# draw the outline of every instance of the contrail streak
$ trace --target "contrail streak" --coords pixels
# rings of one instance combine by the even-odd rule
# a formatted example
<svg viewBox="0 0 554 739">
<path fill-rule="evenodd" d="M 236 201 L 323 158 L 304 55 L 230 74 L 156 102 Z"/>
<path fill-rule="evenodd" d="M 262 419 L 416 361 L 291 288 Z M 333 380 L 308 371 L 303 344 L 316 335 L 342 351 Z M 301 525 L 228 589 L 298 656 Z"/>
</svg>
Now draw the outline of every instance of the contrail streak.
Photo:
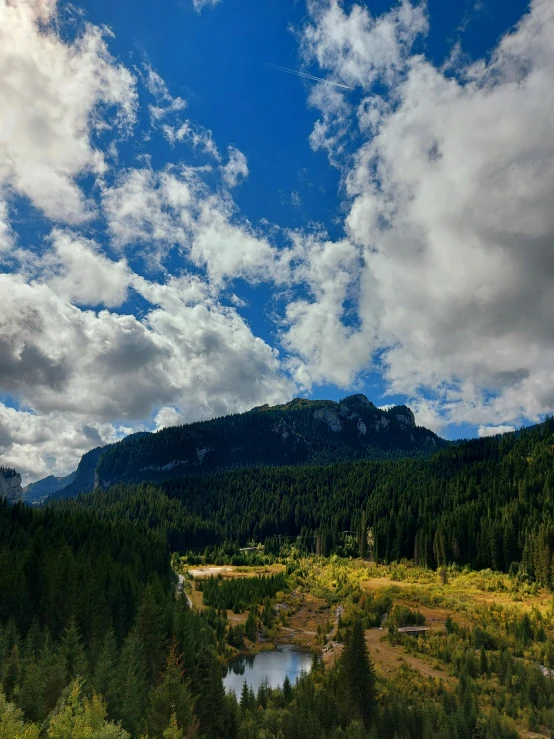
<svg viewBox="0 0 554 739">
<path fill-rule="evenodd" d="M 353 88 L 344 84 L 316 76 L 303 72 L 267 62 L 267 65 L 276 69 L 282 71 L 307 79 L 314 81 L 317 81 L 329 84 L 341 88 L 352 90 Z"/>
</svg>

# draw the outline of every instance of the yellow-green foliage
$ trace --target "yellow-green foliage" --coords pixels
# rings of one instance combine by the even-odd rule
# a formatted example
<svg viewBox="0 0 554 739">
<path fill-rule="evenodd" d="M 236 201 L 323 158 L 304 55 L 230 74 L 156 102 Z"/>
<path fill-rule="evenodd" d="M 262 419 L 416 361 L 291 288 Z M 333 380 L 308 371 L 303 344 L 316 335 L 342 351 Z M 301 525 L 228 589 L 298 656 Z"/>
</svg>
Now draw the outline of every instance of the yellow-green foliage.
<svg viewBox="0 0 554 739">
<path fill-rule="evenodd" d="M 450 677 L 451 682 L 440 688 L 437 681 L 421 674 L 409 664 L 399 661 L 392 680 L 381 675 L 378 686 L 382 703 L 401 689 L 403 695 L 426 695 L 430 700 L 439 701 L 442 690 L 455 691 L 462 675 L 469 676 L 479 705 L 492 716 L 496 710 L 509 717 L 520 730 L 551 730 L 554 726 L 554 687 L 538 666 L 554 670 L 554 603 L 550 594 L 517 578 L 490 570 L 474 571 L 452 567 L 436 571 L 416 567 L 408 561 L 385 566 L 334 557 L 309 557 L 296 559 L 297 569 L 291 576 L 291 590 L 306 591 L 325 599 L 330 606 L 343 605 L 341 623 L 348 627 L 354 616 L 365 618 L 366 626 L 376 626 L 375 616 L 381 613 L 383 604 L 388 604 L 389 615 L 397 609 L 435 609 L 442 622 L 427 622 L 432 629 L 427 635 L 417 638 L 395 634 L 393 641 L 400 655 L 408 654 Z M 444 620 L 447 613 L 450 617 L 445 629 Z"/>
<path fill-rule="evenodd" d="M 97 739 L 129 739 L 130 735 L 120 727 L 106 720 L 106 707 L 104 702 L 99 696 L 95 695 L 89 700 L 83 696 L 81 681 L 77 679 L 70 685 L 67 697 L 62 698 L 54 714 L 50 719 L 47 734 L 48 739 L 88 739 L 93 736 Z"/>
<path fill-rule="evenodd" d="M 38 727 L 27 723 L 23 720 L 23 713 L 12 704 L 7 701 L 2 693 L 0 693 L 0 739 L 38 739 L 39 735 L 39 731 Z"/>
</svg>

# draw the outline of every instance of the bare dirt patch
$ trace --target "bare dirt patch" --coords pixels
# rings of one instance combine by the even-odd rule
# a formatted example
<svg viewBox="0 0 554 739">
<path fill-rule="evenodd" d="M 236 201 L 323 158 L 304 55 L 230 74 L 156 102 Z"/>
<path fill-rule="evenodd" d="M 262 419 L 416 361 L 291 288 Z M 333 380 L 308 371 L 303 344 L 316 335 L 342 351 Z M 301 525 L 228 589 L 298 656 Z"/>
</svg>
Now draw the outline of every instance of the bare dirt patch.
<svg viewBox="0 0 554 739">
<path fill-rule="evenodd" d="M 366 631 L 366 640 L 372 661 L 377 668 L 381 670 L 384 674 L 389 675 L 405 663 L 426 677 L 430 677 L 447 681 L 452 679 L 446 672 L 433 668 L 423 660 L 419 658 L 407 655 L 400 646 L 392 646 L 386 642 L 381 641 L 385 634 L 384 630 L 376 628 Z"/>
<path fill-rule="evenodd" d="M 200 579 L 207 578 L 220 575 L 224 578 L 243 578 L 264 575 L 268 576 L 278 574 L 286 570 L 286 566 L 281 564 L 275 564 L 266 566 L 252 567 L 240 567 L 228 565 L 224 566 L 208 565 L 188 568 L 189 573 L 193 578 Z"/>
<path fill-rule="evenodd" d="M 320 631 L 325 630 L 330 620 L 332 621 L 332 612 L 325 600 L 308 593 L 304 593 L 301 595 L 297 594 L 292 598 L 288 599 L 289 608 L 288 625 L 281 628 L 279 641 L 286 641 L 304 647 L 315 647 L 317 642 L 318 626 Z"/>
<path fill-rule="evenodd" d="M 204 567 L 191 568 L 188 571 L 190 575 L 195 578 L 207 578 L 213 576 L 226 574 L 232 572 L 232 568 L 227 566 L 208 566 Z"/>
</svg>

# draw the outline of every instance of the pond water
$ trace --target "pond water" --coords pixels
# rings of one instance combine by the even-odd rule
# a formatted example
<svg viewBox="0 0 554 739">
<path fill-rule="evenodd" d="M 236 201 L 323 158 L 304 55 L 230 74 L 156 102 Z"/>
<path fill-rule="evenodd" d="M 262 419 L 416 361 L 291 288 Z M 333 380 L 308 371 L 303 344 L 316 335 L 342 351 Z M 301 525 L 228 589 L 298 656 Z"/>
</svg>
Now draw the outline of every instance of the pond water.
<svg viewBox="0 0 554 739">
<path fill-rule="evenodd" d="M 223 680 L 226 691 L 234 691 L 239 698 L 244 682 L 256 692 L 265 679 L 271 688 L 282 686 L 286 675 L 293 685 L 302 672 L 310 672 L 312 657 L 310 653 L 296 651 L 290 645 L 282 645 L 273 650 L 262 652 L 253 656 L 247 656 L 241 655 L 229 663 L 227 673 Z"/>
</svg>

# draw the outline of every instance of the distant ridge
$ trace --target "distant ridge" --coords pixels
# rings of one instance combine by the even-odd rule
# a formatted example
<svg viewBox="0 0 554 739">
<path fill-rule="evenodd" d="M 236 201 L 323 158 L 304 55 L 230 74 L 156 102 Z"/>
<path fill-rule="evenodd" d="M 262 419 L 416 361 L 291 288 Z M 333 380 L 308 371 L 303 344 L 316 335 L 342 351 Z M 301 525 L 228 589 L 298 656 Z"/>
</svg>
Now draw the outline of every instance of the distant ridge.
<svg viewBox="0 0 554 739">
<path fill-rule="evenodd" d="M 245 467 L 326 464 L 334 462 L 368 459 L 378 460 L 405 457 L 427 457 L 448 444 L 428 429 L 416 426 L 414 415 L 408 407 L 401 405 L 385 410 L 378 409 L 364 394 L 348 396 L 341 401 L 294 399 L 288 403 L 271 407 L 267 405 L 259 406 L 245 413 L 164 429 L 155 433 L 136 434 L 117 443 L 92 450 L 83 456 L 74 477 L 69 485 L 54 492 L 52 499 L 73 497 L 80 492 L 89 492 L 96 487 L 107 488 L 119 482 L 135 483 L 149 480 L 158 481 Z"/>
</svg>

